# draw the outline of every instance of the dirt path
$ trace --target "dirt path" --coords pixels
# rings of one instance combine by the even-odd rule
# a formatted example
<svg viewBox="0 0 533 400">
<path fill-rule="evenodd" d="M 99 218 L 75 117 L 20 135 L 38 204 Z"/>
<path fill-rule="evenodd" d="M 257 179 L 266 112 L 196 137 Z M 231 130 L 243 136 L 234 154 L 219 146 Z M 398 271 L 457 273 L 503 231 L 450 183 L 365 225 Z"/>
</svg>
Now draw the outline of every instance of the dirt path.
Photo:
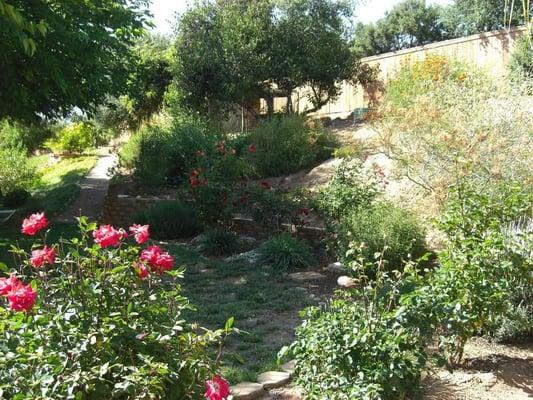
<svg viewBox="0 0 533 400">
<path fill-rule="evenodd" d="M 116 153 L 110 153 L 108 148 L 102 148 L 100 152 L 100 156 L 96 164 L 86 177 L 79 183 L 81 190 L 80 195 L 73 204 L 56 219 L 59 222 L 76 222 L 76 217 L 82 215 L 87 216 L 92 219 L 96 219 L 100 216 L 104 199 L 107 193 L 110 178 L 108 174 L 109 169 L 115 165 L 117 158 Z"/>
</svg>

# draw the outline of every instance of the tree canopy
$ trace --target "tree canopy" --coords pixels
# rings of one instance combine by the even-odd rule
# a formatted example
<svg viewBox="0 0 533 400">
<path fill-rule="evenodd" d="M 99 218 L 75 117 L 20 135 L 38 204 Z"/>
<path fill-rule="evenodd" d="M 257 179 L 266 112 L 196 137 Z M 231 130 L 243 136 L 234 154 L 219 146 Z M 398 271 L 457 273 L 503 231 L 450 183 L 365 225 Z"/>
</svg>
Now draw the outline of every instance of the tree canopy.
<svg viewBox="0 0 533 400">
<path fill-rule="evenodd" d="M 0 119 L 6 117 L 29 121 L 45 117 L 55 117 L 67 115 L 75 106 L 84 111 L 92 109 L 108 95 L 121 93 L 128 78 L 128 71 L 131 54 L 130 47 L 142 33 L 148 16 L 148 0 L 46 0 L 27 1 L 23 0 L 0 0 L 0 88 Z"/>
<path fill-rule="evenodd" d="M 359 65 L 350 48 L 347 23 L 352 10 L 348 2 L 336 0 L 302 0 L 284 1 L 262 0 L 255 1 L 237 0 L 221 0 L 216 2 L 206 2 L 198 3 L 184 14 L 178 22 L 174 64 L 178 97 L 184 105 L 202 113 L 208 113 L 236 104 L 250 108 L 250 102 L 260 96 L 270 100 L 276 95 L 288 96 L 290 109 L 290 95 L 295 88 L 305 85 L 311 86 L 310 99 L 314 109 L 319 108 L 328 101 L 338 96 L 340 81 L 347 79 L 358 79 Z"/>
<path fill-rule="evenodd" d="M 353 43 L 353 49 L 358 56 L 362 57 L 394 51 L 439 41 L 488 31 L 501 29 L 509 25 L 514 26 L 524 24 L 523 5 L 522 1 L 507 2 L 503 0 L 456 0 L 447 6 L 428 5 L 425 0 L 405 0 L 396 6 L 382 18 L 375 23 L 365 24 L 360 23 L 356 25 Z"/>
</svg>

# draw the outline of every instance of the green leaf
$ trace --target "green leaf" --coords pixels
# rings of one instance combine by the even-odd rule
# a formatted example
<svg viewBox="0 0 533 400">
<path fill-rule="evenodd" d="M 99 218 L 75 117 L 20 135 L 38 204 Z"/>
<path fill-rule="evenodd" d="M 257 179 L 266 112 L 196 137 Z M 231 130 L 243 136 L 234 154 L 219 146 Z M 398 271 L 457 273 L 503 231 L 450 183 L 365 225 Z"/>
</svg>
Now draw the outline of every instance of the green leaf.
<svg viewBox="0 0 533 400">
<path fill-rule="evenodd" d="M 225 327 L 225 331 L 229 331 L 233 328 L 234 322 L 234 317 L 230 317 L 226 322 Z"/>
</svg>

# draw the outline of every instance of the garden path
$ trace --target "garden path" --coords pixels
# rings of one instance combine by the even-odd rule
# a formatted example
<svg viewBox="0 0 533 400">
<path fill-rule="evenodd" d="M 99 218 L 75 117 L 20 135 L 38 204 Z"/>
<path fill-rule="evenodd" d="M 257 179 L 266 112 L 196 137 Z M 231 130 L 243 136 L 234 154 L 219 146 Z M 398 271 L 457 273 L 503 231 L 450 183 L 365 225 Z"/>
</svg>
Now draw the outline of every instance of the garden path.
<svg viewBox="0 0 533 400">
<path fill-rule="evenodd" d="M 104 199 L 107 193 L 110 177 L 107 172 L 116 164 L 117 159 L 117 155 L 111 152 L 111 148 L 104 147 L 99 150 L 99 158 L 96 164 L 86 177 L 78 184 L 81 190 L 77 199 L 70 207 L 57 217 L 57 222 L 76 222 L 76 217 L 83 215 L 95 220 L 100 216 Z"/>
</svg>

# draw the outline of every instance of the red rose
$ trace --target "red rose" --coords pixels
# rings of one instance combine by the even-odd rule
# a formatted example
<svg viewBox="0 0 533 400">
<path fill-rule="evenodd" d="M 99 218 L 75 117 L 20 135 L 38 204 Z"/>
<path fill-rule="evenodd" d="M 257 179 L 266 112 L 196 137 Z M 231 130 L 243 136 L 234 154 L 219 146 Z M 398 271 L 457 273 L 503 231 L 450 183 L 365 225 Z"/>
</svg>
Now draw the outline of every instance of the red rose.
<svg viewBox="0 0 533 400">
<path fill-rule="evenodd" d="M 5 278 L 5 277 L 0 278 L 0 295 L 3 296 L 7 295 L 11 290 L 12 288 L 18 286 L 19 282 L 16 277 L 12 274 L 11 274 L 9 278 Z"/>
<path fill-rule="evenodd" d="M 146 242 L 149 238 L 149 225 L 145 225 L 133 224 L 129 229 L 129 231 L 133 234 L 134 234 L 135 239 L 138 244 L 142 244 Z"/>
<path fill-rule="evenodd" d="M 205 399 L 210 400 L 226 400 L 230 394 L 230 387 L 228 382 L 224 379 L 218 375 L 215 375 L 211 380 L 207 380 L 205 384 L 206 390 L 204 395 Z"/>
<path fill-rule="evenodd" d="M 138 276 L 140 279 L 144 279 L 148 277 L 149 273 L 149 271 L 146 265 L 142 262 L 138 262 L 134 264 L 134 267 Z"/>
<path fill-rule="evenodd" d="M 223 141 L 219 141 L 217 144 L 217 151 L 220 153 L 224 153 L 225 151 L 225 142 Z"/>
<path fill-rule="evenodd" d="M 269 183 L 267 181 L 263 180 L 260 183 L 261 187 L 264 189 L 270 189 L 271 187 Z"/>
<path fill-rule="evenodd" d="M 120 231 L 115 229 L 112 225 L 101 225 L 98 230 L 93 231 L 93 237 L 96 243 L 100 245 L 103 248 L 110 247 L 108 246 L 117 247 L 120 243 L 121 239 L 124 237 L 125 231 L 123 230 Z"/>
<path fill-rule="evenodd" d="M 47 227 L 49 222 L 47 221 L 44 213 L 36 213 L 31 215 L 27 218 L 23 220 L 21 232 L 25 234 L 33 236 L 39 231 Z"/>
<path fill-rule="evenodd" d="M 56 253 L 54 247 L 49 247 L 45 245 L 43 249 L 33 250 L 30 260 L 31 264 L 35 267 L 40 267 L 44 264 L 47 263 L 52 266 L 55 262 Z"/>
<path fill-rule="evenodd" d="M 29 311 L 33 306 L 36 300 L 37 294 L 30 285 L 24 285 L 19 282 L 16 286 L 11 289 L 7 296 L 11 309 L 15 311 Z"/>
<path fill-rule="evenodd" d="M 148 263 L 154 273 L 160 274 L 173 268 L 174 260 L 172 256 L 166 252 L 162 252 L 160 246 L 150 246 L 141 252 L 140 259 Z"/>
<path fill-rule="evenodd" d="M 256 151 L 256 148 L 254 144 L 250 144 L 248 147 L 248 152 L 253 153 Z"/>
<path fill-rule="evenodd" d="M 142 261 L 146 261 L 150 265 L 154 264 L 157 258 L 161 253 L 161 248 L 158 246 L 149 246 L 141 252 L 140 258 Z"/>
<path fill-rule="evenodd" d="M 160 274 L 164 273 L 164 272 L 172 269 L 174 264 L 174 258 L 169 254 L 165 252 L 159 255 L 156 259 L 154 265 L 152 265 L 152 269 L 155 273 Z"/>
</svg>

